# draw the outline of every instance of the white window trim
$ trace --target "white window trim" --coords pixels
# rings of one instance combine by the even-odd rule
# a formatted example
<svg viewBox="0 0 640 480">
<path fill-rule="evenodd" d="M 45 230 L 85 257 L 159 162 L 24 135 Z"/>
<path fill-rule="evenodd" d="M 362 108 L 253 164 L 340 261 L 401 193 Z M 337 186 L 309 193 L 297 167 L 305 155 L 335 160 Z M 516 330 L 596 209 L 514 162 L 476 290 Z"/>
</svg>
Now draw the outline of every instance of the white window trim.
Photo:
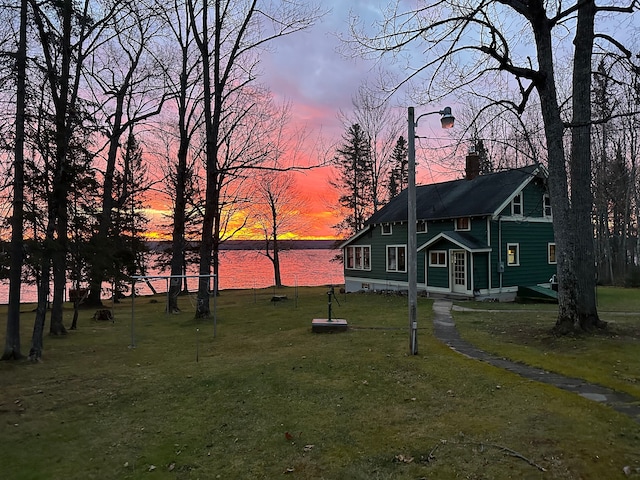
<svg viewBox="0 0 640 480">
<path fill-rule="evenodd" d="M 551 207 L 550 198 L 549 194 L 544 194 L 543 197 L 543 217 L 548 218 L 553 218 L 553 211 Z M 548 216 L 546 210 L 547 203 L 548 201 L 550 212 Z"/>
<path fill-rule="evenodd" d="M 548 264 L 552 265 L 556 265 L 557 263 L 557 251 L 555 242 L 549 242 L 547 246 L 547 254 Z M 555 260 L 551 262 L 551 256 L 550 254 L 551 250 L 551 246 L 555 247 L 554 248 L 554 252 Z"/>
<path fill-rule="evenodd" d="M 520 217 L 524 215 L 524 207 L 523 196 L 522 191 L 515 195 L 511 202 L 511 212 L 512 216 L 516 216 Z M 515 208 L 515 205 L 519 205 L 520 209 L 520 213 L 516 213 L 514 212 Z M 515 199 L 519 199 L 518 203 Z"/>
<path fill-rule="evenodd" d="M 471 225 L 472 221 L 470 217 L 462 217 L 460 218 L 456 218 L 454 221 L 454 230 L 457 231 L 471 231 Z M 458 221 L 463 219 L 464 218 L 468 219 L 468 228 L 459 228 L 458 223 Z"/>
<path fill-rule="evenodd" d="M 506 258 L 507 262 L 506 263 L 508 267 L 511 267 L 520 266 L 520 250 L 519 243 L 507 243 L 506 246 Z M 515 246 L 516 248 L 516 256 L 515 263 L 509 263 L 509 251 L 511 246 Z"/>
<path fill-rule="evenodd" d="M 353 245 L 345 247 L 345 260 L 344 264 L 346 270 L 365 271 L 371 271 L 371 245 Z M 348 267 L 347 262 L 349 248 L 353 250 L 354 267 Z M 356 259 L 355 250 L 360 248 L 361 252 L 361 267 L 356 266 L 355 257 Z M 368 249 L 368 267 L 364 265 L 366 265 L 364 251 L 365 253 L 365 249 Z"/>
<path fill-rule="evenodd" d="M 444 268 L 448 267 L 447 266 L 447 251 L 445 250 L 432 250 L 430 251 L 429 252 L 429 267 Z M 433 263 L 431 254 L 444 254 L 444 263 L 440 264 L 441 263 Z"/>
<path fill-rule="evenodd" d="M 396 245 L 386 245 L 385 251 L 386 263 L 386 271 L 394 273 L 407 273 L 407 261 L 408 263 L 407 254 L 407 248 L 406 244 L 398 244 Z M 396 269 L 390 269 L 389 267 L 389 248 L 396 248 Z M 402 270 L 398 269 L 398 249 L 404 249 L 404 256 L 405 260 L 404 265 L 404 269 Z"/>
<path fill-rule="evenodd" d="M 392 224 L 388 223 L 386 223 L 381 225 L 381 235 L 392 235 Z M 385 227 L 388 227 L 388 231 L 385 231 Z"/>
<path fill-rule="evenodd" d="M 416 233 L 427 233 L 428 231 L 427 223 L 428 222 L 420 220 L 422 221 L 417 221 L 416 228 Z M 422 225 L 424 226 L 424 230 L 420 230 L 420 226 Z"/>
</svg>

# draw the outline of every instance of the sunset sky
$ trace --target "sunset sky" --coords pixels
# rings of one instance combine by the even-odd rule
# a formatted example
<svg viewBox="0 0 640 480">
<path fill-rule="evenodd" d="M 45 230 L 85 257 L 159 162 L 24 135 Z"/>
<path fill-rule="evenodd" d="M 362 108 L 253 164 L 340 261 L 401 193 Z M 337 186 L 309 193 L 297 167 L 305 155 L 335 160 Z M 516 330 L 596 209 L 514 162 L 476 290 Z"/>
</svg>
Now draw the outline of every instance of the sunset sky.
<svg viewBox="0 0 640 480">
<path fill-rule="evenodd" d="M 345 129 L 338 112 L 350 113 L 352 109 L 352 98 L 363 83 L 373 84 L 378 68 L 374 62 L 358 58 L 349 58 L 338 52 L 342 46 L 339 36 L 348 36 L 349 16 L 354 14 L 367 26 L 383 18 L 379 5 L 387 6 L 389 1 L 365 0 L 324 0 L 321 4 L 323 8 L 330 9 L 329 13 L 311 29 L 278 39 L 270 45 L 271 51 L 261 55 L 262 76 L 257 80 L 270 88 L 277 103 L 289 102 L 291 106 L 291 122 L 297 128 L 305 129 L 307 137 L 306 158 L 302 163 L 317 164 L 321 159 L 317 158 L 319 151 L 329 152 L 331 156 L 336 144 L 340 142 Z M 329 166 L 297 173 L 297 187 L 307 196 L 306 223 L 305 231 L 295 232 L 301 238 L 334 238 L 337 232 L 331 227 L 341 220 L 337 214 L 337 192 L 328 184 L 333 174 Z M 399 92 L 389 100 L 405 115 L 409 100 Z M 418 182 L 426 183 L 433 180 L 434 174 L 421 167 L 418 173 Z M 426 121 L 421 126 L 421 132 L 431 139 L 442 134 L 431 128 Z M 421 162 L 417 152 L 419 166 L 427 162 Z M 434 117 L 434 125 L 440 124 Z M 438 172 L 437 176 L 440 180 L 443 176 Z"/>
<path fill-rule="evenodd" d="M 348 36 L 349 18 L 354 14 L 367 26 L 384 18 L 379 5 L 387 6 L 390 2 L 371 0 L 331 0 L 322 2 L 322 6 L 331 10 L 320 22 L 310 29 L 275 41 L 273 54 L 263 56 L 262 65 L 265 74 L 260 80 L 269 86 L 278 101 L 291 101 L 292 121 L 299 125 L 305 126 L 309 135 L 308 144 L 320 141 L 325 149 L 341 141 L 344 130 L 344 126 L 338 115 L 340 111 L 347 113 L 352 112 L 352 99 L 361 85 L 366 82 L 373 86 L 378 68 L 374 62 L 356 58 L 348 58 L 339 52 L 342 46 L 339 35 Z M 334 207 L 338 197 L 329 184 L 331 173 L 330 168 L 321 168 L 298 175 L 298 186 L 309 196 L 309 230 L 304 232 L 304 237 L 332 238 L 336 232 L 330 227 L 339 221 Z M 400 92 L 391 97 L 391 104 L 397 105 L 404 116 L 409 102 Z M 418 181 L 428 182 L 428 172 L 418 176 Z M 424 125 L 432 137 L 429 125 Z"/>
<path fill-rule="evenodd" d="M 292 122 L 305 127 L 308 135 L 308 147 L 313 155 L 313 148 L 327 149 L 339 142 L 345 128 L 338 116 L 340 110 L 347 111 L 351 109 L 353 96 L 361 84 L 367 80 L 373 64 L 362 60 L 348 59 L 339 53 L 340 41 L 337 35 L 347 33 L 350 11 L 364 18 L 373 19 L 380 16 L 380 12 L 374 7 L 378 2 L 362 0 L 352 1 L 333 0 L 322 2 L 322 6 L 331 10 L 322 20 L 309 30 L 275 41 L 273 53 L 263 57 L 262 66 L 265 75 L 260 79 L 270 87 L 277 101 L 291 101 Z M 329 184 L 331 169 L 321 168 L 297 175 L 298 187 L 308 196 L 308 230 L 303 233 L 307 237 L 318 238 L 334 237 L 335 231 L 330 227 L 339 221 L 334 206 L 338 197 Z M 317 163 L 320 159 L 310 158 L 309 163 Z"/>
</svg>

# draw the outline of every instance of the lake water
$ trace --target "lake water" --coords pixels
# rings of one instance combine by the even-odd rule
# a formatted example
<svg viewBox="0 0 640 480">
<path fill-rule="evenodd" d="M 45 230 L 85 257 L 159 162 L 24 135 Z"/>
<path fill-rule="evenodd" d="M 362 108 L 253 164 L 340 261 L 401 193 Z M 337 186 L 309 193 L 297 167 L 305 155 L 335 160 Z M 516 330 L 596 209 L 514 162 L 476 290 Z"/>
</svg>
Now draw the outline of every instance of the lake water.
<svg viewBox="0 0 640 480">
<path fill-rule="evenodd" d="M 344 282 L 342 263 L 330 261 L 336 256 L 337 250 L 311 249 L 309 250 L 288 250 L 280 252 L 281 274 L 282 284 L 289 286 L 313 286 L 333 284 L 340 284 Z M 258 251 L 252 250 L 221 250 L 220 255 L 220 266 L 219 289 L 262 288 L 274 285 L 274 273 L 271 261 Z M 22 285 L 21 302 L 36 302 L 36 287 L 32 285 Z M 6 304 L 8 300 L 8 283 L 2 282 L 0 286 L 0 303 Z M 153 280 L 151 283 L 158 292 L 166 292 L 166 280 Z M 137 293 L 145 295 L 151 293 L 150 289 L 144 284 L 138 284 Z M 148 275 L 168 275 L 170 272 L 148 271 Z M 190 290 L 196 290 L 196 279 L 189 279 Z M 197 267 L 194 267 L 190 274 L 197 273 Z"/>
</svg>

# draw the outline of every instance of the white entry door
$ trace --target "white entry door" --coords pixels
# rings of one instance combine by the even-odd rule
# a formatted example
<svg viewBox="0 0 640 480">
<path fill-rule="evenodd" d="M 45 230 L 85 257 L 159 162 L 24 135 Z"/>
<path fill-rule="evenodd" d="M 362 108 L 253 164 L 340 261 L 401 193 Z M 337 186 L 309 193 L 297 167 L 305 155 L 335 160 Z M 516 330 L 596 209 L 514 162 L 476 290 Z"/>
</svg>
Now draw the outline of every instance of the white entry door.
<svg viewBox="0 0 640 480">
<path fill-rule="evenodd" d="M 462 250 L 456 250 L 451 252 L 451 258 L 452 264 L 451 268 L 452 280 L 452 292 L 466 292 L 467 290 L 466 254 L 466 251 Z"/>
</svg>

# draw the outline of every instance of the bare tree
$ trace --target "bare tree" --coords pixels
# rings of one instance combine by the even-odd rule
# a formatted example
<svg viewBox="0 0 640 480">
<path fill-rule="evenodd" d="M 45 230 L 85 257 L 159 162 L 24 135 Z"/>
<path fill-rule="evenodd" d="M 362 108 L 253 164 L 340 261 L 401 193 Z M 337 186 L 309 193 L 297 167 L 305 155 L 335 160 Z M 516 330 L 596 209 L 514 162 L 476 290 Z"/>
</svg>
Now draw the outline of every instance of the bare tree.
<svg viewBox="0 0 640 480">
<path fill-rule="evenodd" d="M 165 82 L 165 73 L 157 58 L 158 51 L 154 51 L 154 40 L 162 23 L 152 9 L 136 3 L 124 2 L 108 23 L 110 37 L 105 40 L 99 50 L 94 51 L 90 59 L 91 69 L 88 75 L 93 93 L 94 101 L 99 107 L 96 113 L 104 122 L 103 131 L 106 138 L 105 146 L 106 154 L 103 176 L 101 206 L 97 228 L 92 243 L 94 254 L 91 260 L 90 291 L 87 303 L 93 305 L 101 305 L 101 294 L 105 270 L 113 264 L 108 245 L 112 231 L 112 213 L 117 200 L 114 196 L 114 179 L 118 155 L 121 150 L 122 137 L 128 130 L 159 114 L 166 97 Z"/>
<path fill-rule="evenodd" d="M 221 128 L 232 106 L 231 101 L 237 99 L 237 93 L 252 83 L 257 75 L 258 52 L 272 40 L 297 32 L 310 26 L 317 20 L 321 12 L 318 7 L 309 2 L 293 1 L 274 3 L 255 0 L 234 1 L 230 0 L 213 0 L 210 8 L 210 0 L 189 0 L 188 6 L 192 29 L 198 48 L 203 75 L 204 126 L 206 134 L 205 170 L 206 174 L 205 199 L 200 255 L 199 275 L 210 275 L 212 267 L 217 274 L 217 253 L 220 239 L 221 183 L 219 164 L 220 150 L 227 138 Z M 210 315 L 209 296 L 209 283 L 204 277 L 199 284 L 196 317 L 206 317 Z"/>
<path fill-rule="evenodd" d="M 604 58 L 599 63 L 594 81 L 593 102 L 595 117 L 610 121 L 598 123 L 594 128 L 592 141 L 594 154 L 593 179 L 595 200 L 594 211 L 596 234 L 596 255 L 599 282 L 622 285 L 636 283 L 638 261 L 636 251 L 638 229 L 637 204 L 637 160 L 639 145 L 640 92 L 638 85 L 640 73 L 629 70 L 627 66 L 613 59 Z"/>
<path fill-rule="evenodd" d="M 597 38 L 623 61 L 631 61 L 631 53 L 611 36 L 596 33 L 595 21 L 597 14 L 630 14 L 637 8 L 637 1 L 623 7 L 612 5 L 597 6 L 594 0 L 584 0 L 567 3 L 508 0 L 486 0 L 477 4 L 459 1 L 426 3 L 411 11 L 400 14 L 402 8 L 392 9 L 378 36 L 372 38 L 355 31 L 356 44 L 366 53 L 393 52 L 419 44 L 428 59 L 409 75 L 416 79 L 422 74 L 433 73 L 433 79 L 426 85 L 429 96 L 445 94 L 487 80 L 504 87 L 508 86 L 507 75 L 517 88 L 517 97 L 494 100 L 511 106 L 516 112 L 524 112 L 535 95 L 539 98 L 548 155 L 549 183 L 557 250 L 559 289 L 559 312 L 555 328 L 560 333 L 589 330 L 606 325 L 598 317 L 595 299 L 595 265 L 591 211 L 593 203 L 591 184 L 591 86 L 594 43 Z M 562 99 L 558 69 L 558 38 L 566 38 L 567 30 L 573 33 L 572 44 L 565 47 L 573 48 L 570 97 Z M 519 53 L 518 46 L 523 39 L 530 40 L 535 47 L 535 59 Z M 521 29 L 511 33 L 505 26 L 504 18 L 519 22 Z M 569 133 L 569 147 L 565 143 L 565 132 Z M 555 35 L 560 30 L 566 35 Z"/>
<path fill-rule="evenodd" d="M 22 358 L 20 342 L 20 296 L 24 246 L 23 236 L 24 208 L 24 157 L 25 135 L 27 40 L 27 18 L 28 8 L 27 1 L 22 1 L 20 9 L 19 35 L 16 54 L 16 109 L 13 190 L 13 207 L 11 219 L 11 252 L 9 296 L 5 345 L 2 360 Z"/>
<path fill-rule="evenodd" d="M 46 296 L 52 267 L 54 288 L 51 315 L 50 335 L 61 335 L 67 333 L 62 321 L 62 306 L 66 281 L 66 253 L 68 249 L 68 199 L 71 182 L 72 163 L 76 155 L 76 148 L 82 149 L 81 143 L 74 136 L 89 119 L 84 114 L 85 110 L 79 95 L 83 67 L 88 53 L 95 47 L 95 42 L 100 36 L 105 20 L 113 14 L 117 4 L 107 4 L 98 11 L 98 7 L 88 0 L 80 4 L 67 0 L 52 3 L 29 0 L 32 9 L 38 44 L 41 54 L 36 60 L 37 65 L 45 74 L 47 92 L 51 100 L 53 124 L 53 152 L 51 156 L 52 188 L 48 201 L 44 254 L 42 255 L 40 284 L 32 344 L 29 356 L 35 360 L 41 359 L 42 350 L 42 336 L 46 306 Z"/>
<path fill-rule="evenodd" d="M 193 207 L 198 204 L 195 152 L 200 148 L 200 143 L 194 141 L 202 126 L 202 109 L 200 105 L 202 97 L 202 79 L 200 65 L 195 54 L 197 50 L 192 33 L 191 18 L 188 8 L 188 2 L 181 0 L 175 0 L 169 9 L 163 9 L 159 3 L 158 9 L 164 13 L 166 23 L 171 33 L 171 41 L 170 50 L 175 51 L 175 58 L 180 59 L 174 65 L 167 76 L 168 86 L 172 100 L 175 104 L 177 118 L 169 118 L 161 136 L 166 139 L 166 166 L 165 177 L 168 181 L 167 189 L 172 200 L 170 270 L 171 275 L 177 276 L 186 274 L 187 255 L 187 226 L 198 214 L 198 209 Z M 171 281 L 167 308 L 169 312 L 179 312 L 178 297 L 187 283 L 175 278 Z"/>
<path fill-rule="evenodd" d="M 254 226 L 260 230 L 265 243 L 264 253 L 272 263 L 274 270 L 274 283 L 276 287 L 282 287 L 280 268 L 280 246 L 279 242 L 284 235 L 303 229 L 305 224 L 300 214 L 305 208 L 305 199 L 295 186 L 294 176 L 292 172 L 268 171 L 260 175 L 256 175 L 254 179 L 254 193 L 250 214 L 254 221 Z"/>
</svg>

